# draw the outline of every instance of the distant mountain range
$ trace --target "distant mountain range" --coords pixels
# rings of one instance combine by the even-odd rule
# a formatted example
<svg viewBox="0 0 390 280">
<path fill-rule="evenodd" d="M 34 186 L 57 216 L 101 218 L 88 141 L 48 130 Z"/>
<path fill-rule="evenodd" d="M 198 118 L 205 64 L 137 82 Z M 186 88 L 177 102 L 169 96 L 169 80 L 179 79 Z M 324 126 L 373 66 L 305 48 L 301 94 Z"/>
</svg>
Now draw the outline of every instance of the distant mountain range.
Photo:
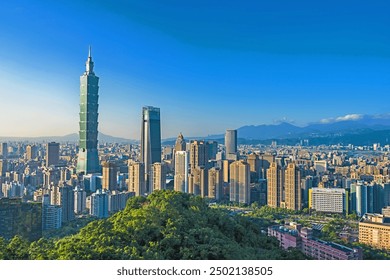
<svg viewBox="0 0 390 280">
<path fill-rule="evenodd" d="M 0 142 L 11 141 L 15 141 L 38 142 L 53 142 L 51 141 L 63 143 L 66 142 L 75 142 L 79 141 L 79 137 L 78 133 L 73 133 L 63 136 L 57 136 L 35 137 L 0 137 Z M 100 143 L 135 143 L 138 141 L 134 140 L 128 139 L 107 135 L 99 132 L 98 137 L 99 144 Z"/>
<path fill-rule="evenodd" d="M 284 122 L 274 125 L 256 125 L 244 126 L 237 129 L 238 136 L 239 138 L 260 140 L 275 139 L 304 138 L 320 137 L 351 134 L 367 133 L 369 131 L 390 130 L 390 114 L 378 116 L 360 115 L 355 114 L 333 119 L 325 119 L 320 122 L 301 127 L 288 123 Z M 209 139 L 219 139 L 225 136 L 221 134 L 219 135 L 213 135 L 206 137 Z"/>
<path fill-rule="evenodd" d="M 376 115 L 366 115 L 353 114 L 335 118 L 324 119 L 319 122 L 302 127 L 287 122 L 271 125 L 249 125 L 238 128 L 239 143 L 269 143 L 273 140 L 278 140 L 278 143 L 294 144 L 303 139 L 309 139 L 311 144 L 326 144 L 349 143 L 356 145 L 369 145 L 373 143 L 378 143 L 388 144 L 390 137 L 390 114 Z M 73 133 L 65 136 L 39 137 L 0 137 L 0 142 L 9 141 L 50 142 L 50 141 L 61 142 L 76 142 L 80 139 L 77 133 Z M 98 139 L 100 143 L 139 143 L 139 140 L 134 140 L 110 136 L 99 132 Z M 185 139 L 190 140 L 195 139 L 216 140 L 222 144 L 224 141 L 224 134 L 216 134 L 205 137 L 190 137 Z M 166 138 L 162 141 L 164 145 L 173 145 L 177 137 Z"/>
</svg>

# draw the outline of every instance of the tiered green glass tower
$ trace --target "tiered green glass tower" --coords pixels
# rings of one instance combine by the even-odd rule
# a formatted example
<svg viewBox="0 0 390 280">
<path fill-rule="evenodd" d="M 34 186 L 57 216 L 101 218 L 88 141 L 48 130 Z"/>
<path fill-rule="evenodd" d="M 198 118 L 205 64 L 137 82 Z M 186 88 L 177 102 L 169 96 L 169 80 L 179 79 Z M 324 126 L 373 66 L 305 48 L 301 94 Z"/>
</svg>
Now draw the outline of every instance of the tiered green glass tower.
<svg viewBox="0 0 390 280">
<path fill-rule="evenodd" d="M 97 146 L 98 142 L 97 138 L 98 136 L 98 95 L 99 85 L 98 87 L 99 78 L 95 74 L 93 70 L 94 64 L 91 55 L 91 48 L 90 46 L 88 58 L 86 62 L 86 70 L 80 78 L 80 120 L 79 125 L 80 129 L 79 134 L 79 151 L 77 165 L 77 172 L 86 174 L 97 173 L 101 171 L 101 168 L 99 162 Z"/>
</svg>

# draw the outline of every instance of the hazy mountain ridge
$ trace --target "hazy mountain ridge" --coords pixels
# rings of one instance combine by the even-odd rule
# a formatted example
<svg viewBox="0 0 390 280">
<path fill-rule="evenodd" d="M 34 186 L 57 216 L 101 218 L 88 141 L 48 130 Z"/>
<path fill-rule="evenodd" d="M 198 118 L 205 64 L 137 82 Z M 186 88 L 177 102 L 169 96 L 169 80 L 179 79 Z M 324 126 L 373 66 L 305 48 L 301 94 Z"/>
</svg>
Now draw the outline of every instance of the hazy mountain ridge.
<svg viewBox="0 0 390 280">
<path fill-rule="evenodd" d="M 79 141 L 79 137 L 78 133 L 71 133 L 73 134 L 69 134 L 62 136 L 52 136 L 30 137 L 11 137 L 3 136 L 5 137 L 0 137 L 0 142 L 10 141 L 15 142 L 53 142 L 51 141 L 63 143 L 70 142 L 77 142 Z M 134 143 L 138 141 L 130 139 L 129 139 L 107 135 L 99 132 L 98 135 L 98 139 L 99 143 Z"/>
<path fill-rule="evenodd" d="M 335 145 L 340 144 L 344 145 L 351 144 L 357 146 L 369 146 L 375 143 L 381 143 L 382 145 L 386 145 L 390 144 L 390 130 L 374 130 L 366 129 L 344 134 L 336 133 L 330 133 L 318 135 L 313 135 L 309 137 L 298 137 L 282 138 L 276 139 L 277 145 L 293 145 L 302 144 L 302 140 L 306 139 L 310 141 L 308 144 L 312 146 L 325 145 Z M 262 140 L 258 139 L 250 139 L 238 138 L 238 144 L 251 145 L 263 144 L 264 145 L 270 145 L 274 139 L 266 139 Z"/>
<path fill-rule="evenodd" d="M 390 119 L 389 115 L 384 115 L 383 117 L 371 116 L 363 116 L 356 120 L 345 120 L 326 123 L 313 123 L 303 127 L 301 127 L 288 123 L 282 123 L 274 125 L 245 126 L 238 128 L 238 137 L 242 138 L 263 140 L 268 139 L 280 139 L 298 137 L 326 136 L 330 134 L 335 135 L 335 134 L 340 135 L 358 133 L 363 133 L 369 131 L 377 131 L 390 129 Z"/>
<path fill-rule="evenodd" d="M 331 119 L 325 119 L 320 122 L 308 124 L 307 126 L 301 127 L 290 123 L 284 122 L 277 124 L 268 125 L 264 124 L 260 125 L 248 125 L 238 128 L 238 135 L 239 139 L 266 141 L 275 140 L 289 139 L 294 141 L 298 139 L 311 139 L 318 138 L 323 140 L 328 139 L 337 139 L 344 142 L 348 139 L 365 139 L 363 143 L 367 143 L 371 133 L 377 136 L 372 139 L 378 142 L 387 142 L 388 131 L 390 131 L 390 114 L 386 114 L 378 116 L 360 115 L 355 114 Z M 78 133 L 61 136 L 33 137 L 0 137 L 0 142 L 10 141 L 31 142 L 48 142 L 52 141 L 64 143 L 69 142 L 77 142 L 79 139 Z M 100 143 L 139 143 L 139 140 L 129 139 L 107 135 L 99 132 L 98 139 Z M 188 140 L 196 139 L 213 140 L 217 140 L 221 143 L 224 143 L 224 134 L 216 134 L 212 135 L 195 137 L 184 137 Z M 173 145 L 177 137 L 172 137 L 162 139 L 163 145 Z M 374 134 L 378 131 L 382 131 L 382 133 Z"/>
</svg>

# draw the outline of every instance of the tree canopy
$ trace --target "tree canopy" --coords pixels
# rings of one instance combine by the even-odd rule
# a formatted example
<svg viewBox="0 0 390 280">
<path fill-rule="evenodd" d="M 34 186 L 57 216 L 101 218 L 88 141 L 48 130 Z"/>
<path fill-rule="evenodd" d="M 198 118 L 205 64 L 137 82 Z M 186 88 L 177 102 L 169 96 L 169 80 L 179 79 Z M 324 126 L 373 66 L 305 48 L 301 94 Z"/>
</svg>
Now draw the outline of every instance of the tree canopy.
<svg viewBox="0 0 390 280">
<path fill-rule="evenodd" d="M 252 222 L 249 217 L 241 216 L 232 216 L 230 212 L 222 209 L 215 209 L 208 207 L 206 201 L 200 197 L 173 191 L 157 191 L 146 197 L 134 197 L 129 199 L 125 209 L 106 219 L 93 221 L 81 229 L 78 233 L 58 239 L 43 239 L 30 243 L 17 236 L 8 241 L 0 238 L 0 258 L 5 259 L 77 259 L 81 260 L 130 259 L 234 259 L 304 259 L 304 255 L 296 251 L 285 251 L 279 248 L 278 241 L 261 233 L 258 225 Z"/>
</svg>

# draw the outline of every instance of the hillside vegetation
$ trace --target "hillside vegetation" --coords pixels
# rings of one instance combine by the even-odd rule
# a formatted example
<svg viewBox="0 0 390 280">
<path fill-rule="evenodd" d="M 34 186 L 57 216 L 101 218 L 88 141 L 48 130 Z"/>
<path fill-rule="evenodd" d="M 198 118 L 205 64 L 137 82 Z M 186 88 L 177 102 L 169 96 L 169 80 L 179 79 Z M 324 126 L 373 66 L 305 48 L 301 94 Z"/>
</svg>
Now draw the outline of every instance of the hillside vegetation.
<svg viewBox="0 0 390 280">
<path fill-rule="evenodd" d="M 280 249 L 276 240 L 260 233 L 260 228 L 247 217 L 233 216 L 226 210 L 209 208 L 206 202 L 200 197 L 172 191 L 157 191 L 146 197 L 134 197 L 129 200 L 125 209 L 106 219 L 93 221 L 81 229 L 79 233 L 58 239 L 41 239 L 35 242 L 29 243 L 17 236 L 8 241 L 0 238 L 0 259 L 70 259 L 87 260 L 112 259 L 116 260 L 125 259 L 225 259 L 304 259 L 303 255 L 297 251 L 284 251 Z"/>
</svg>

